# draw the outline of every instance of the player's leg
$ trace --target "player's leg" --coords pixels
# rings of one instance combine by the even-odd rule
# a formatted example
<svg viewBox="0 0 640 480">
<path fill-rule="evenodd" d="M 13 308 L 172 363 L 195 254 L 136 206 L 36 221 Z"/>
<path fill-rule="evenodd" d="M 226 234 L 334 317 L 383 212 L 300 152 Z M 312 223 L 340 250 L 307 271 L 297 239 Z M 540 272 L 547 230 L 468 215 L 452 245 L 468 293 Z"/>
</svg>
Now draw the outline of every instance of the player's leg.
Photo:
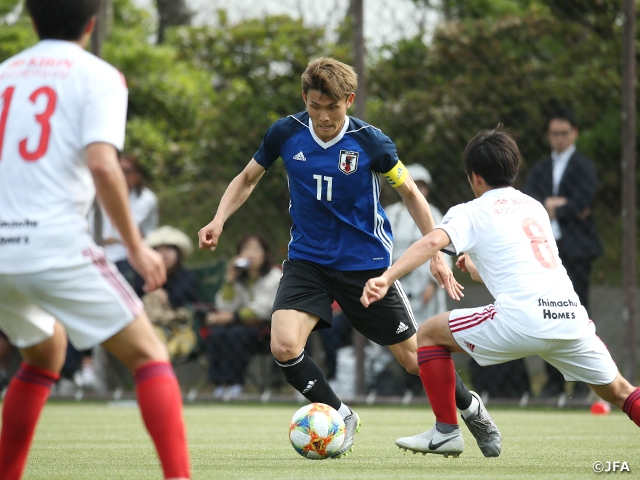
<svg viewBox="0 0 640 480">
<path fill-rule="evenodd" d="M 618 373 L 614 381 L 606 385 L 600 385 L 588 384 L 591 388 L 599 397 L 624 411 L 635 424 L 640 426 L 640 389 L 633 386 L 623 377 Z"/>
<path fill-rule="evenodd" d="M 74 266 L 56 269 L 41 273 L 31 287 L 31 293 L 37 296 L 39 305 L 60 320 L 65 327 L 70 341 L 80 351 L 102 344 L 126 365 L 134 374 L 138 399 L 144 421 L 156 447 L 166 478 L 188 478 L 190 474 L 182 407 L 181 393 L 165 348 L 159 339 L 143 309 L 142 303 L 127 282 L 111 264 L 107 263 L 102 250 L 89 248 L 83 252 L 80 258 L 85 260 Z"/>
<path fill-rule="evenodd" d="M 34 346 L 20 349 L 24 361 L 10 383 L 3 402 L 2 421 L 2 430 L 0 436 L 0 470 L 2 479 L 12 480 L 21 478 L 26 464 L 28 454 L 33 438 L 37 422 L 50 393 L 51 387 L 59 378 L 59 373 L 64 363 L 67 341 L 64 329 L 60 324 L 56 322 L 53 329 L 53 335 L 48 339 Z"/>
<path fill-rule="evenodd" d="M 420 368 L 418 364 L 417 353 L 418 348 L 417 335 L 415 335 L 410 338 L 402 342 L 393 345 L 389 345 L 390 350 L 401 365 L 411 374 L 420 376 Z M 477 411 L 479 407 L 479 402 L 468 388 L 455 370 L 454 370 L 456 378 L 455 397 L 455 405 L 466 417 Z"/>
<path fill-rule="evenodd" d="M 599 397 L 623 410 L 636 425 L 640 426 L 640 389 L 633 386 L 620 374 L 606 346 L 595 333 L 595 325 L 591 322 L 592 331 L 583 338 L 572 340 L 556 340 L 546 353 L 540 355 L 546 360 L 560 370 L 568 381 L 584 381 Z"/>
<path fill-rule="evenodd" d="M 446 456 L 458 456 L 464 449 L 464 442 L 459 428 L 455 400 L 456 374 L 450 351 L 461 351 L 451 336 L 448 327 L 448 321 L 449 311 L 432 317 L 420 326 L 417 337 L 417 361 L 419 365 L 419 374 L 436 418 L 436 424 L 433 429 L 421 434 L 396 440 L 396 444 L 401 448 L 427 453 L 437 453 Z"/>
<path fill-rule="evenodd" d="M 336 458 L 344 455 L 352 449 L 354 436 L 360 425 L 359 416 L 341 401 L 332 389 L 322 371 L 304 349 L 307 339 L 320 319 L 317 315 L 295 310 L 276 310 L 272 315 L 271 336 L 271 349 L 277 363 L 281 368 L 285 376 L 286 381 L 311 402 L 320 402 L 331 406 L 339 412 L 345 423 L 345 439 L 341 448 L 333 457 Z"/>
<path fill-rule="evenodd" d="M 357 415 L 337 397 L 320 368 L 309 356 L 304 349 L 310 333 L 321 323 L 330 327 L 333 318 L 332 305 L 334 296 L 332 290 L 334 272 L 309 262 L 287 260 L 283 266 L 283 274 L 274 303 L 271 330 L 271 350 L 287 381 L 291 385 L 311 402 L 320 402 L 330 405 L 340 413 L 345 422 L 346 431 L 343 446 L 334 457 L 342 456 L 352 449 L 354 435 L 358 429 L 360 421 Z"/>
<path fill-rule="evenodd" d="M 136 386 L 137 399 L 145 425 L 156 447 L 165 478 L 170 479 L 190 478 L 189 460 L 185 428 L 182 412 L 182 399 L 180 389 L 165 347 L 156 334 L 147 316 L 143 313 L 119 332 L 104 342 L 103 346 L 133 372 Z"/>
<path fill-rule="evenodd" d="M 19 348 L 24 360 L 7 389 L 2 408 L 2 430 L 0 434 L 0 478 L 13 480 L 20 478 L 25 467 L 29 450 L 38 419 L 49 395 L 51 387 L 56 382 L 65 359 L 67 340 L 64 330 L 51 314 L 34 305 L 32 299 L 23 293 L 23 281 L 27 276 L 14 276 L 0 275 L 0 327 L 11 343 Z"/>
<path fill-rule="evenodd" d="M 477 344 L 482 338 L 482 333 L 477 333 L 479 326 L 496 315 L 492 306 L 474 309 L 456 310 L 437 315 L 422 324 L 418 332 L 418 362 L 420 366 L 420 375 L 436 416 L 436 427 L 425 434 L 398 440 L 397 444 L 402 448 L 431 453 L 447 453 L 446 448 L 431 448 L 433 438 L 441 438 L 448 434 L 452 444 L 456 443 L 457 418 L 453 401 L 458 390 L 458 396 L 463 396 L 467 388 L 455 377 L 455 369 L 449 352 L 464 352 L 473 354 L 474 344 L 461 338 L 455 338 L 451 330 L 478 335 L 478 340 L 473 339 Z M 468 406 L 460 411 L 467 426 L 474 436 L 483 454 L 488 457 L 498 456 L 501 452 L 502 438 L 493 420 L 486 410 L 479 396 L 474 392 L 468 392 L 472 399 Z M 507 355 L 503 358 L 490 359 L 497 363 L 511 358 Z M 467 349 L 462 348 L 460 341 L 466 345 Z M 509 345 L 503 347 L 497 346 L 507 351 Z M 470 402 L 467 398 L 457 402 Z"/>
</svg>

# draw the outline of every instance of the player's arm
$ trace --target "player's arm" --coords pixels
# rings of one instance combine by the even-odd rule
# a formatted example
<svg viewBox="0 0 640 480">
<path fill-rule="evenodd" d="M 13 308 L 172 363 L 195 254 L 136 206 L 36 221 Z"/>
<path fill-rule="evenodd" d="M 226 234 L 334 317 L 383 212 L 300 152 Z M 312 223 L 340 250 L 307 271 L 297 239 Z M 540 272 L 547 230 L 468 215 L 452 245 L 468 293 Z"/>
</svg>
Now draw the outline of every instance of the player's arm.
<svg viewBox="0 0 640 480">
<path fill-rule="evenodd" d="M 406 169 L 400 160 L 392 170 L 384 174 L 388 181 L 397 191 L 402 198 L 411 216 L 423 235 L 430 233 L 435 227 L 435 223 L 430 208 L 426 199 L 419 190 L 413 180 L 408 174 Z M 442 253 L 438 252 L 433 257 L 430 267 L 432 274 L 438 282 L 441 288 L 445 288 L 452 299 L 459 300 L 462 295 L 463 287 L 456 281 L 454 276 Z"/>
<path fill-rule="evenodd" d="M 141 234 L 130 210 L 128 200 L 128 190 L 123 171 L 118 162 L 117 151 L 112 144 L 101 142 L 90 143 L 86 148 L 87 165 L 93 177 L 98 199 L 115 227 L 119 232 L 123 242 L 127 249 L 132 266 L 145 280 L 145 291 L 154 290 L 166 282 L 166 269 L 161 256 L 157 253 L 143 244 Z"/>
<path fill-rule="evenodd" d="M 449 237 L 445 231 L 441 229 L 434 229 L 434 230 L 410 246 L 396 262 L 386 271 L 379 277 L 370 279 L 365 285 L 361 299 L 362 304 L 367 307 L 373 302 L 383 298 L 386 294 L 390 286 L 398 279 L 417 268 L 439 253 L 441 249 L 447 246 L 451 243 Z"/>
<path fill-rule="evenodd" d="M 234 178 L 228 186 L 220 201 L 215 217 L 212 221 L 198 232 L 199 244 L 199 249 L 206 249 L 215 250 L 226 220 L 245 202 L 265 172 L 265 168 L 259 164 L 252 158 L 242 172 Z"/>
</svg>

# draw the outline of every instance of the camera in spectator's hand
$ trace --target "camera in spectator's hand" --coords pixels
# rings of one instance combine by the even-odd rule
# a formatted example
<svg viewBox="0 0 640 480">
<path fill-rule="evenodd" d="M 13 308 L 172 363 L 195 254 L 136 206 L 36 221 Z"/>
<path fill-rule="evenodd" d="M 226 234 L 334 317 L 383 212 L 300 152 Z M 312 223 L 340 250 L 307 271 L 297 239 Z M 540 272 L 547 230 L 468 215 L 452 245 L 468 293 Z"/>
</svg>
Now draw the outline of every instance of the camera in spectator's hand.
<svg viewBox="0 0 640 480">
<path fill-rule="evenodd" d="M 250 264 L 250 260 L 246 258 L 242 257 L 235 259 L 234 266 L 239 269 L 244 269 L 248 268 Z"/>
</svg>

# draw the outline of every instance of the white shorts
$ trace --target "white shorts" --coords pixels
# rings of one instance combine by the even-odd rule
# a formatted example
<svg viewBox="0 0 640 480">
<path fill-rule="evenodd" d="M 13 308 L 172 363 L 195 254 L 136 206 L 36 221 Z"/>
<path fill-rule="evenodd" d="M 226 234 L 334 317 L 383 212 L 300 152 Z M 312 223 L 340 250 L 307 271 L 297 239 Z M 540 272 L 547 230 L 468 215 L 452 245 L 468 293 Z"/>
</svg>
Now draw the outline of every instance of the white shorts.
<svg viewBox="0 0 640 480">
<path fill-rule="evenodd" d="M 617 377 L 618 369 L 606 346 L 595 333 L 595 324 L 590 321 L 589 330 L 583 337 L 575 339 L 559 339 L 537 338 L 515 330 L 510 326 L 515 320 L 506 318 L 497 311 L 493 304 L 484 307 L 452 310 L 449 317 L 449 327 L 456 342 L 482 366 L 492 365 L 522 358 L 533 355 L 538 355 L 559 370 L 567 381 L 580 381 L 595 385 L 608 385 Z"/>
<path fill-rule="evenodd" d="M 89 349 L 105 341 L 124 328 L 143 312 L 143 305 L 135 293 L 113 264 L 106 260 L 102 249 L 90 248 L 82 252 L 86 262 L 79 265 L 26 274 L 0 274 L 0 328 L 16 347 L 25 348 L 39 344 L 52 336 L 56 319 L 62 323 L 72 344 L 79 350 Z"/>
</svg>

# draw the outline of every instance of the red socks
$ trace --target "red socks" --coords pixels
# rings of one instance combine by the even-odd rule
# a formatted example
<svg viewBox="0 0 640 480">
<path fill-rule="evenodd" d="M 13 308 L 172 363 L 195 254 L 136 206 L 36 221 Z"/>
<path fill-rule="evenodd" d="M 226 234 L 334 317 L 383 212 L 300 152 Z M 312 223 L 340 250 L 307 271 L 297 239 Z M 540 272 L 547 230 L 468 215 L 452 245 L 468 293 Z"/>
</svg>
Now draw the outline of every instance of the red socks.
<svg viewBox="0 0 640 480">
<path fill-rule="evenodd" d="M 628 396 L 623 405 L 623 410 L 636 425 L 640 426 L 640 402 L 637 400 L 640 400 L 640 388 L 637 388 Z"/>
<path fill-rule="evenodd" d="M 457 425 L 458 421 L 455 398 L 456 375 L 453 361 L 449 350 L 443 347 L 437 346 L 418 347 L 418 362 L 420 369 L 420 377 L 436 418 L 437 422 L 453 425 Z"/>
<path fill-rule="evenodd" d="M 165 478 L 190 478 L 190 469 L 185 428 L 182 413 L 182 399 L 179 386 L 172 367 L 169 362 L 150 362 L 136 369 L 134 374 L 138 401 L 143 419 L 149 433 L 156 447 Z"/>
<path fill-rule="evenodd" d="M 59 375 L 53 372 L 38 368 L 23 362 L 19 370 L 10 383 L 3 402 L 2 419 L 2 430 L 0 436 L 0 477 L 4 480 L 16 480 L 20 479 L 25 468 L 28 454 L 40 414 L 48 398 L 52 385 L 58 380 Z"/>
</svg>

